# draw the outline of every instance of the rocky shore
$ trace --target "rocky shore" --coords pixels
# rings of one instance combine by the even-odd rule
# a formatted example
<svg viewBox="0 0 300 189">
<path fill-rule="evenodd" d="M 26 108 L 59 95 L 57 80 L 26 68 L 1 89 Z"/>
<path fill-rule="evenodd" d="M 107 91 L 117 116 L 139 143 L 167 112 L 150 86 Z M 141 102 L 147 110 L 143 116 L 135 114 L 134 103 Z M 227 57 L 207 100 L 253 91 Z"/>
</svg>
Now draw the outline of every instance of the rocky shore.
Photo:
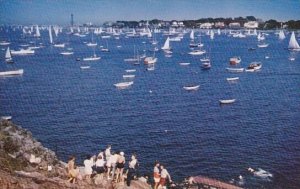
<svg viewBox="0 0 300 189">
<path fill-rule="evenodd" d="M 28 188 L 35 189 L 51 189 L 60 188 L 91 189 L 98 188 L 109 189 L 124 189 L 129 188 L 123 183 L 113 183 L 112 181 L 104 180 L 100 180 L 91 183 L 83 180 L 73 184 L 68 182 L 67 174 L 66 172 L 65 163 L 58 159 L 54 152 L 42 146 L 42 144 L 33 138 L 32 134 L 27 130 L 15 125 L 11 122 L 6 120 L 1 120 L 0 123 L 0 186 L 4 189 L 23 189 Z M 131 182 L 130 189 L 147 189 L 151 188 L 150 184 L 137 180 Z"/>
</svg>

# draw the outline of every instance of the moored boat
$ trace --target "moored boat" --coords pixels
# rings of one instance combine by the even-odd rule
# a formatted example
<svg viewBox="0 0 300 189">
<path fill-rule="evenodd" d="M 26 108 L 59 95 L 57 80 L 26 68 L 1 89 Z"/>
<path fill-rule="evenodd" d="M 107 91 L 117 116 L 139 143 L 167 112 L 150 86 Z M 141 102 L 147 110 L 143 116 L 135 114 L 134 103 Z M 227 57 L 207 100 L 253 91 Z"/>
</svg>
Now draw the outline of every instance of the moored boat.
<svg viewBox="0 0 300 189">
<path fill-rule="evenodd" d="M 191 64 L 187 62 L 182 62 L 178 64 L 182 66 L 187 66 Z"/>
<path fill-rule="evenodd" d="M 89 69 L 91 67 L 89 66 L 80 66 L 81 69 Z"/>
<path fill-rule="evenodd" d="M 187 90 L 187 91 L 198 90 L 200 86 L 201 85 L 187 85 L 189 86 L 184 86 L 183 89 Z"/>
<path fill-rule="evenodd" d="M 10 51 L 12 55 L 28 55 L 33 54 L 36 52 L 34 50 L 28 49 L 21 49 L 17 51 L 13 50 Z"/>
<path fill-rule="evenodd" d="M 230 58 L 230 61 L 229 61 L 231 65 L 235 65 L 240 63 L 241 62 L 241 58 L 239 57 L 235 57 L 237 56 Z"/>
<path fill-rule="evenodd" d="M 74 52 L 66 51 L 64 51 L 59 54 L 64 55 L 70 55 L 74 54 Z"/>
<path fill-rule="evenodd" d="M 114 84 L 114 86 L 120 89 L 122 89 L 127 88 L 133 84 L 133 81 L 129 81 L 131 82 L 122 82 Z"/>
<path fill-rule="evenodd" d="M 25 72 L 24 71 L 23 69 L 19 69 L 19 70 L 8 71 L 0 72 L 0 76 L 8 76 L 21 75 Z"/>
<path fill-rule="evenodd" d="M 219 100 L 220 104 L 230 104 L 235 102 L 237 100 L 235 99 L 227 99 L 225 100 Z"/>
<path fill-rule="evenodd" d="M 245 71 L 244 70 L 244 68 L 226 68 L 227 71 L 237 73 Z"/>
<path fill-rule="evenodd" d="M 226 78 L 227 81 L 235 81 L 239 80 L 239 77 L 234 77 L 230 78 Z"/>
<path fill-rule="evenodd" d="M 254 62 L 250 64 L 247 68 L 247 69 L 244 70 L 247 72 L 253 72 L 261 69 L 262 65 L 262 64 L 258 62 Z"/>
<path fill-rule="evenodd" d="M 130 79 L 135 78 L 135 75 L 123 75 L 123 78 L 126 79 Z"/>
</svg>

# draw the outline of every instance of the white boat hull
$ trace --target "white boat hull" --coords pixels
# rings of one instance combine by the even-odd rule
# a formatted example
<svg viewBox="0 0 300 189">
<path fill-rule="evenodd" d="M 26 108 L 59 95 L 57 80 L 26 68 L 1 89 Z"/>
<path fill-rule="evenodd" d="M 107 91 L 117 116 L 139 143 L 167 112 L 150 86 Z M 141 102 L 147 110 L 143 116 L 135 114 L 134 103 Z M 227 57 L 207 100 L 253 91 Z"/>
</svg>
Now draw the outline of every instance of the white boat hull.
<svg viewBox="0 0 300 189">
<path fill-rule="evenodd" d="M 220 104 L 230 104 L 235 102 L 237 100 L 235 99 L 230 99 L 228 100 L 219 100 Z"/>
<path fill-rule="evenodd" d="M 19 69 L 19 70 L 10 71 L 0 72 L 0 76 L 8 76 L 21 75 L 25 72 L 24 71 L 23 69 Z"/>
</svg>

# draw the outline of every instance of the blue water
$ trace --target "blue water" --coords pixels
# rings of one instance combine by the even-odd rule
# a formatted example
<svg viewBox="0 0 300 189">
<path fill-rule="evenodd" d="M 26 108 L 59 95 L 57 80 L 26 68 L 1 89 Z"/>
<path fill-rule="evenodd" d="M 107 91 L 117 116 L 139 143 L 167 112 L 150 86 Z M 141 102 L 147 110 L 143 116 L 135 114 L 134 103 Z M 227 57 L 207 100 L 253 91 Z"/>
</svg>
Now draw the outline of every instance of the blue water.
<svg viewBox="0 0 300 189">
<path fill-rule="evenodd" d="M 60 56 L 61 49 L 49 46 L 48 31 L 41 31 L 42 39 L 35 39 L 31 37 L 21 38 L 21 30 L 1 29 L 0 39 L 11 41 L 10 49 L 17 49 L 19 44 L 33 42 L 37 44 L 42 43 L 45 47 L 37 50 L 34 56 L 14 56 L 15 64 L 9 65 L 4 62 L 5 47 L 1 46 L 1 71 L 19 68 L 24 68 L 24 76 L 0 78 L 0 115 L 12 115 L 15 123 L 30 130 L 43 145 L 55 151 L 59 157 L 65 160 L 72 154 L 78 157 L 79 164 L 87 154 L 94 154 L 105 148 L 107 144 L 111 144 L 114 151 L 120 150 L 124 151 L 128 160 L 131 153 L 137 153 L 142 173 L 151 173 L 154 160 L 158 160 L 164 163 L 175 181 L 180 181 L 191 175 L 202 175 L 228 181 L 241 175 L 245 178 L 244 188 L 300 188 L 300 53 L 292 53 L 286 50 L 289 36 L 283 41 L 279 41 L 272 31 L 267 38 L 270 47 L 248 52 L 248 47 L 256 47 L 257 40 L 254 36 L 243 39 L 229 37 L 223 34 L 212 40 L 203 33 L 202 40 L 206 50 L 211 49 L 212 68 L 207 71 L 200 70 L 200 56 L 187 55 L 189 41 L 187 33 L 181 42 L 171 42 L 174 54 L 171 58 L 166 58 L 162 52 L 157 52 L 158 61 L 153 72 L 147 71 L 144 65 L 136 66 L 123 62 L 124 58 L 133 57 L 133 48 L 139 49 L 140 55 L 145 48 L 149 56 L 153 54 L 148 51 L 152 46 L 147 38 L 137 38 L 103 39 L 94 36 L 100 45 L 106 46 L 106 41 L 111 52 L 107 53 L 100 52 L 97 46 L 96 53 L 102 57 L 99 62 L 75 62 L 76 57 L 84 58 L 93 54 L 93 50 L 82 42 L 91 42 L 91 35 L 81 38 L 61 33 L 54 41 L 67 42 L 69 47 L 74 48 L 74 56 Z M 263 66 L 261 71 L 253 73 L 229 73 L 224 69 L 229 66 L 229 58 L 236 55 L 242 57 L 241 67 L 246 67 L 251 61 L 261 61 Z M 134 85 L 125 90 L 118 90 L 112 85 L 123 80 L 121 75 L 126 74 L 125 69 L 136 69 Z M 274 177 L 270 180 L 261 179 L 248 174 L 246 170 L 247 167 L 261 168 L 272 173 Z M 200 90 L 193 92 L 187 92 L 181 88 L 189 84 L 200 84 Z M 233 105 L 219 106 L 219 99 L 237 98 Z M 226 77 L 240 77 L 239 81 L 233 84 L 226 81 Z M 158 48 L 162 46 L 166 37 L 157 33 L 159 43 Z M 81 70 L 80 65 L 91 65 L 89 70 Z M 180 66 L 178 62 L 191 62 L 189 66 Z M 292 62 L 288 60 L 288 56 L 295 56 L 296 60 Z M 116 48 L 120 44 L 123 48 Z"/>
</svg>

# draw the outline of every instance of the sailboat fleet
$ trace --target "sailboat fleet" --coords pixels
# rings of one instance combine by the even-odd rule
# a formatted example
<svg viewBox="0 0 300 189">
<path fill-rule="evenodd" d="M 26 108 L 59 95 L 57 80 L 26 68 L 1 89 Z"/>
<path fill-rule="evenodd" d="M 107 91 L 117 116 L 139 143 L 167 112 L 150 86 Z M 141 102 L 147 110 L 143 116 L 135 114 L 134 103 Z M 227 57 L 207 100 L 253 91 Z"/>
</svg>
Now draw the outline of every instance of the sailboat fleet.
<svg viewBox="0 0 300 189">
<path fill-rule="evenodd" d="M 164 32 L 162 36 L 166 36 L 163 46 L 160 49 L 157 46 L 158 42 L 156 37 L 161 31 L 157 29 L 152 30 L 147 27 L 141 30 L 131 29 L 130 31 L 126 32 L 112 28 L 108 29 L 98 28 L 91 29 L 87 28 L 80 29 L 80 27 L 72 27 L 68 35 L 82 38 L 91 35 L 91 41 L 85 44 L 89 47 L 93 47 L 93 53 L 91 56 L 82 58 L 84 62 L 97 61 L 102 58 L 96 53 L 96 48 L 100 52 L 109 52 L 108 43 L 109 38 L 113 37 L 112 39 L 117 40 L 124 36 L 125 38 L 136 37 L 142 37 L 144 45 L 148 43 L 151 45 L 152 56 L 146 56 L 146 46 L 144 50 L 144 55 L 139 55 L 139 50 L 134 44 L 133 51 L 133 57 L 124 59 L 125 62 L 131 62 L 135 65 L 139 65 L 141 61 L 149 67 L 145 68 L 149 71 L 154 71 L 154 64 L 158 63 L 159 49 L 166 57 L 172 57 L 173 51 L 171 43 L 180 42 L 188 32 L 187 30 L 177 32 L 174 28 Z M 35 38 L 34 42 L 36 43 L 42 36 L 40 30 L 48 30 L 49 40 L 50 46 L 64 49 L 59 54 L 66 56 L 74 54 L 73 48 L 66 48 L 66 43 L 57 43 L 58 35 L 62 32 L 62 28 L 56 26 L 40 27 L 37 25 L 30 28 L 23 28 L 22 31 L 23 35 L 31 35 Z M 257 47 L 260 48 L 266 48 L 270 45 L 266 41 L 269 34 L 259 31 L 254 30 L 240 31 L 221 32 L 219 28 L 217 31 L 211 30 L 207 30 L 204 32 L 211 41 L 215 40 L 215 34 L 219 36 L 225 33 L 229 36 L 243 38 L 250 36 L 256 36 L 258 42 Z M 205 45 L 201 42 L 202 31 L 191 29 L 189 35 L 188 34 L 189 40 L 188 47 L 192 50 L 186 54 L 197 56 L 201 56 L 207 52 L 201 48 Z M 243 72 L 252 72 L 261 70 L 262 66 L 262 63 L 253 62 L 247 68 L 236 67 L 241 61 L 241 57 L 235 56 L 229 60 L 231 67 L 226 68 L 227 71 L 236 73 Z M 5 62 L 9 63 L 13 63 L 13 56 L 20 55 L 34 55 L 36 52 L 34 47 L 29 47 L 25 49 L 28 45 L 22 43 L 22 47 L 18 50 L 12 50 L 7 46 L 5 53 Z M 295 32 L 291 32 L 288 47 L 289 51 L 300 51 L 300 48 L 296 38 Z M 203 70 L 210 69 L 211 67 L 211 58 L 209 52 L 209 56 L 200 58 L 200 65 Z M 22 75 L 24 71 L 22 68 L 18 70 L 0 72 L 0 76 L 13 75 Z M 132 85 L 134 81 L 126 81 L 115 84 L 115 87 L 120 88 L 126 88 Z M 98 44 L 95 39 L 97 37 L 105 39 L 106 47 L 102 45 L 100 49 L 95 47 L 99 45 Z M 287 37 L 283 29 L 278 31 L 278 39 L 282 41 Z M 188 85 L 183 88 L 186 90 L 195 90 L 199 88 L 198 84 L 193 86 Z M 125 74 L 122 79 L 131 79 L 135 78 L 135 75 L 131 74 Z M 190 62 L 182 62 L 178 64 L 182 66 L 187 66 L 191 64 Z M 91 67 L 88 65 L 81 65 L 79 69 L 87 69 Z M 227 81 L 234 81 L 238 80 L 238 77 L 227 78 Z M 0 45 L 10 45 L 10 42 L 5 41 L 1 41 Z M 226 101 L 226 100 L 219 103 L 232 103 L 232 100 Z M 195 38 L 195 32 L 199 33 Z M 122 46 L 118 44 L 120 51 Z M 296 60 L 293 56 L 290 60 Z M 77 58 L 76 60 L 81 60 L 81 58 Z M 54 30 L 54 36 L 52 35 Z"/>
</svg>

